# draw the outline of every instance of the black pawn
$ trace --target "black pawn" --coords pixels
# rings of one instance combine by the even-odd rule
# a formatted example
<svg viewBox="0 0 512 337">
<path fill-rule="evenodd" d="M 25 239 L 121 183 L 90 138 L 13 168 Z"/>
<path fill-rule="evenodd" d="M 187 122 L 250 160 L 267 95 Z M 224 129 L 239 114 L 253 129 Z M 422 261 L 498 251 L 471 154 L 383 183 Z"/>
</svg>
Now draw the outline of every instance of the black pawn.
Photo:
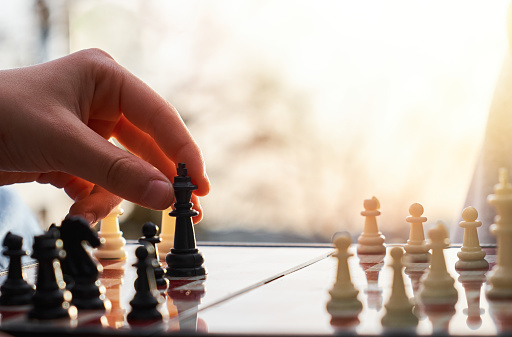
<svg viewBox="0 0 512 337">
<path fill-rule="evenodd" d="M 191 183 L 191 179 L 187 174 L 187 170 L 184 163 L 179 163 L 177 171 L 178 175 L 175 177 L 173 185 L 174 189 L 176 202 L 173 211 L 168 214 L 176 218 L 176 222 L 174 242 L 174 246 L 166 256 L 167 268 L 167 275 L 171 277 L 182 277 L 201 276 L 206 275 L 206 271 L 203 265 L 204 261 L 203 255 L 199 252 L 196 246 L 195 234 L 191 218 L 198 215 L 198 212 L 192 209 L 193 204 L 190 202 L 193 191 L 197 189 L 197 186 Z"/>
<path fill-rule="evenodd" d="M 29 253 L 22 249 L 23 238 L 8 231 L 4 239 L 3 244 L 7 249 L 3 253 L 4 255 L 9 257 L 9 263 L 7 279 L 1 287 L 0 305 L 9 306 L 25 305 L 30 304 L 34 291 L 34 286 L 28 284 L 24 278 L 22 268 L 21 258 Z"/>
<path fill-rule="evenodd" d="M 143 225 L 142 230 L 143 237 L 139 238 L 139 243 L 143 244 L 145 243 L 150 244 L 153 248 L 154 254 L 152 254 L 153 262 L 153 269 L 154 269 L 156 285 L 158 289 L 167 289 L 169 282 L 164 276 L 166 271 L 162 266 L 162 265 L 159 261 L 159 255 L 155 245 L 161 242 L 160 236 L 157 236 L 158 228 L 153 222 L 148 222 Z"/>
<path fill-rule="evenodd" d="M 105 310 L 105 302 L 104 288 L 100 286 L 98 264 L 92 259 L 90 254 L 85 250 L 83 244 L 85 243 L 94 248 L 98 247 L 101 243 L 97 233 L 91 229 L 88 223 L 82 217 L 71 217 L 63 221 L 60 227 L 57 227 L 60 232 L 60 237 L 63 243 L 63 247 L 66 252 L 65 258 L 62 262 L 62 270 L 68 281 L 68 288 L 72 294 L 72 299 L 71 303 L 78 309 L 91 310 Z"/>
<path fill-rule="evenodd" d="M 33 251 L 32 255 L 38 262 L 36 289 L 32 299 L 33 307 L 28 313 L 29 319 L 47 320 L 63 318 L 69 318 L 69 302 L 65 300 L 65 283 L 62 277 L 62 272 L 59 261 L 65 253 L 60 249 L 61 243 L 58 239 L 59 233 L 55 230 L 50 230 L 45 234 L 34 237 Z"/>
<path fill-rule="evenodd" d="M 140 246 L 136 248 L 135 254 L 138 260 L 134 265 L 137 269 L 137 278 L 134 283 L 135 287 L 135 294 L 133 298 L 130 302 L 131 311 L 127 316 L 128 323 L 150 322 L 161 321 L 163 317 L 161 313 L 157 310 L 161 298 L 156 289 L 156 285 L 154 277 L 154 273 L 152 264 L 153 258 L 151 257 L 153 248 L 150 246 Z"/>
</svg>

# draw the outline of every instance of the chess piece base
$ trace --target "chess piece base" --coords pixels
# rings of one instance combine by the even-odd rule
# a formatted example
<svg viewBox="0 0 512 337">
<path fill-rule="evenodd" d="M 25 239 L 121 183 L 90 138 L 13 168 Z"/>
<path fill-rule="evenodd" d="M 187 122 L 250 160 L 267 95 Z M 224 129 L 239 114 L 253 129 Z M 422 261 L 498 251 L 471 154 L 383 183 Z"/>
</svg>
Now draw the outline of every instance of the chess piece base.
<svg viewBox="0 0 512 337">
<path fill-rule="evenodd" d="M 420 292 L 419 296 L 422 303 L 425 304 L 431 304 L 456 305 L 458 298 L 458 294 L 456 288 L 437 288 L 423 288 Z"/>
<path fill-rule="evenodd" d="M 15 280 L 7 279 L 1 288 L 0 305 L 5 306 L 16 306 L 30 304 L 34 293 L 34 288 L 30 285 L 23 279 L 19 280 Z"/>
<path fill-rule="evenodd" d="M 399 308 L 391 308 L 386 305 L 386 313 L 381 320 L 381 324 L 386 328 L 395 328 L 399 329 L 408 328 L 413 328 L 417 326 L 419 320 L 413 313 L 413 307 L 411 304 L 409 307 Z"/>
<path fill-rule="evenodd" d="M 168 269 L 166 275 L 169 277 L 186 277 L 199 276 L 203 276 L 207 274 L 205 268 L 203 267 L 197 267 L 195 268 L 184 268 Z"/>
<path fill-rule="evenodd" d="M 492 285 L 487 288 L 486 293 L 486 297 L 491 300 L 508 300 L 512 299 L 512 289 L 506 288 L 493 287 Z"/>
<path fill-rule="evenodd" d="M 98 259 L 126 259 L 126 252 L 124 248 L 126 241 L 123 237 L 123 232 L 109 233 L 108 232 L 102 233 L 101 231 L 97 233 L 99 237 L 105 239 L 105 244 L 101 246 L 94 252 L 94 256 Z"/>
<path fill-rule="evenodd" d="M 486 256 L 486 252 L 482 250 L 468 251 L 462 250 L 457 253 L 458 258 L 464 260 L 482 260 Z M 464 249 L 464 248 L 465 247 L 461 248 Z"/>
<path fill-rule="evenodd" d="M 359 245 L 372 246 L 383 246 L 385 241 L 385 237 L 379 232 L 378 234 L 367 234 L 363 233 L 359 236 L 358 241 Z"/>
<path fill-rule="evenodd" d="M 441 275 L 437 275 L 435 276 L 427 274 L 427 276 L 423 281 L 422 286 L 423 286 L 420 290 L 419 296 L 423 304 L 456 304 L 458 297 L 458 293 L 454 286 L 454 280 L 448 275 L 443 276 Z"/>
<path fill-rule="evenodd" d="M 183 277 L 202 276 L 206 275 L 206 270 L 203 265 L 204 259 L 202 254 L 197 251 L 197 248 L 195 253 L 181 254 L 179 251 L 172 249 L 170 253 L 166 255 L 167 268 L 166 275 L 170 277 Z"/>
<path fill-rule="evenodd" d="M 357 254 L 382 254 L 386 252 L 386 247 L 381 243 L 377 244 L 379 245 L 371 245 L 359 244 L 357 248 Z"/>
<path fill-rule="evenodd" d="M 484 259 L 480 259 L 482 260 L 470 260 L 468 261 L 458 260 L 455 265 L 455 269 L 458 270 L 485 270 L 489 269 L 489 263 Z"/>
<path fill-rule="evenodd" d="M 417 244 L 413 244 L 409 239 L 407 243 L 404 247 L 404 249 L 407 254 L 422 255 L 428 254 L 429 248 L 423 241 Z"/>
<path fill-rule="evenodd" d="M 105 297 L 104 292 L 104 288 L 100 289 L 96 283 L 93 283 L 86 283 L 82 284 L 76 283 L 73 286 L 71 290 L 72 294 L 72 298 L 71 302 L 77 309 L 86 310 L 107 310 L 104 301 Z"/>
<path fill-rule="evenodd" d="M 137 325 L 137 323 L 144 323 L 144 324 L 160 322 L 162 321 L 162 314 L 155 308 L 150 309 L 132 310 L 127 316 L 127 322 L 133 325 Z"/>
<path fill-rule="evenodd" d="M 425 263 L 429 261 L 430 259 L 430 253 L 412 253 L 406 252 L 404 255 L 404 262 L 405 264 L 412 263 Z"/>
<path fill-rule="evenodd" d="M 39 309 L 34 308 L 28 312 L 28 317 L 29 319 L 38 320 L 52 320 L 66 318 L 71 318 L 68 309 L 66 309 L 61 306 L 62 307 L 59 307 Z"/>
<path fill-rule="evenodd" d="M 97 259 L 104 260 L 122 260 L 126 258 L 126 253 L 123 248 L 123 250 L 105 250 L 101 249 L 103 250 L 97 250 L 94 254 L 94 255 Z"/>
<path fill-rule="evenodd" d="M 512 274 L 510 268 L 505 268 L 501 266 L 495 266 L 489 274 L 487 279 L 489 284 L 486 290 L 486 294 L 487 298 L 492 299 L 512 299 Z"/>
<path fill-rule="evenodd" d="M 362 310 L 362 303 L 356 298 L 352 298 L 342 299 L 332 298 L 327 304 L 326 308 L 330 315 L 337 318 L 344 317 L 353 317 L 358 315 Z"/>
</svg>

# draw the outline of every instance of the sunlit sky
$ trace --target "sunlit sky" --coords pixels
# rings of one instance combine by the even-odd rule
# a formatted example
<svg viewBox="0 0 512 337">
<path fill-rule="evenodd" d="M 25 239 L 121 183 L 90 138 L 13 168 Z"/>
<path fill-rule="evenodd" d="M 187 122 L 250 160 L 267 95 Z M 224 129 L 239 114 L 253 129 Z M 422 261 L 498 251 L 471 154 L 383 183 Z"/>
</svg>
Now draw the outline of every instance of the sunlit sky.
<svg viewBox="0 0 512 337">
<path fill-rule="evenodd" d="M 357 221 L 363 199 L 378 195 L 384 208 L 393 202 L 406 212 L 409 203 L 421 201 L 429 213 L 450 223 L 458 218 L 481 142 L 495 85 L 508 50 L 506 25 L 507 1 L 216 1 L 76 1 L 70 2 L 70 52 L 95 46 L 106 50 L 121 64 L 142 78 L 182 111 L 208 120 L 208 131 L 197 131 L 194 122 L 190 127 L 204 153 L 208 167 L 221 171 L 222 163 L 216 163 L 220 148 L 229 143 L 216 136 L 230 132 L 228 126 L 237 125 L 243 101 L 235 108 L 227 103 L 231 98 L 218 97 L 209 104 L 200 102 L 192 89 L 222 86 L 233 96 L 244 97 L 244 85 L 263 73 L 279 82 L 291 95 L 304 100 L 306 113 L 295 118 L 303 118 L 308 126 L 304 139 L 311 133 L 329 155 L 327 159 L 318 159 L 325 167 L 332 157 L 332 165 L 323 176 L 316 192 L 324 199 L 323 207 L 334 210 L 341 204 L 344 212 L 355 213 L 344 220 Z M 229 210 L 217 203 L 227 201 L 216 189 L 202 204 L 213 215 L 220 217 Z M 278 126 L 289 124 L 289 117 L 282 113 L 264 115 Z M 2 11 L 0 18 L 3 26 L 16 25 L 15 20 Z M 211 117 L 216 109 L 223 110 L 222 119 Z M 288 222 L 297 224 L 301 220 L 288 213 Z M 234 157 L 229 164 L 238 173 Z M 357 172 L 361 177 L 353 177 L 350 172 Z M 343 171 L 348 164 L 354 168 Z"/>
</svg>

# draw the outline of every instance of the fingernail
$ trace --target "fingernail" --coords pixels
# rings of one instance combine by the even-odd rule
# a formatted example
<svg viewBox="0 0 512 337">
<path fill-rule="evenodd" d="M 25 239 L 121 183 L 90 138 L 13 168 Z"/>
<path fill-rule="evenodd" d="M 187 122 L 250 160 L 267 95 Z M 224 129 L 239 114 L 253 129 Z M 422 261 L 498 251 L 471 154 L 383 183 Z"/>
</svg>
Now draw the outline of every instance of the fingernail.
<svg viewBox="0 0 512 337">
<path fill-rule="evenodd" d="M 170 199 L 172 192 L 172 185 L 168 182 L 160 180 L 152 180 L 148 185 L 145 191 L 142 196 L 142 200 L 147 206 L 151 208 L 160 209 L 165 206 L 165 202 Z"/>
<path fill-rule="evenodd" d="M 96 222 L 96 218 L 95 214 L 88 212 L 83 215 L 84 219 L 90 224 L 94 224 Z"/>
</svg>

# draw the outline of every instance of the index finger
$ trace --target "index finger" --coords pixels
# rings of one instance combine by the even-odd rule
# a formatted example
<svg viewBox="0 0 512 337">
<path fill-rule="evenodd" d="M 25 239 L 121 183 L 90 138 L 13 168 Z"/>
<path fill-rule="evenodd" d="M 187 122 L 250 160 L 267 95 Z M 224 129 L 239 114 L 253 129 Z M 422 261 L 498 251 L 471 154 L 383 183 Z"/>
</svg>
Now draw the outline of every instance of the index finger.
<svg viewBox="0 0 512 337">
<path fill-rule="evenodd" d="M 168 102 L 141 80 L 116 63 L 111 64 L 107 71 L 97 71 L 98 86 L 110 93 L 112 98 L 118 98 L 118 108 L 130 122 L 144 132 L 150 135 L 168 158 L 175 163 L 181 162 L 186 163 L 189 174 L 199 189 L 194 192 L 198 195 L 207 195 L 210 189 L 210 183 L 207 176 L 203 157 L 199 148 L 176 109 Z M 118 77 L 120 71 L 122 80 L 120 84 L 111 79 Z"/>
</svg>

